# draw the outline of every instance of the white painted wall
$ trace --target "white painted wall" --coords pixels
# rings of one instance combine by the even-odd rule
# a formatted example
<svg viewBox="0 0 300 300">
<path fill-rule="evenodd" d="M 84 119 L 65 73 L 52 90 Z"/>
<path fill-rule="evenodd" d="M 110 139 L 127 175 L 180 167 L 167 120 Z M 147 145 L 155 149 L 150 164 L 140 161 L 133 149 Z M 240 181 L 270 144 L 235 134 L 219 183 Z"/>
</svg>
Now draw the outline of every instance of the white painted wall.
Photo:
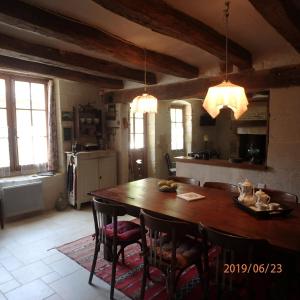
<svg viewBox="0 0 300 300">
<path fill-rule="evenodd" d="M 55 79 L 55 92 L 57 103 L 58 140 L 59 154 L 59 173 L 54 176 L 43 178 L 43 197 L 46 209 L 53 209 L 56 201 L 61 193 L 66 193 L 66 178 L 65 151 L 71 151 L 71 142 L 63 142 L 63 126 L 72 127 L 74 122 L 61 122 L 61 111 L 72 111 L 74 106 L 80 104 L 85 104 L 89 103 L 99 108 L 103 108 L 103 103 L 101 102 L 101 98 L 99 94 L 99 88 L 96 86 L 83 83 Z"/>
</svg>

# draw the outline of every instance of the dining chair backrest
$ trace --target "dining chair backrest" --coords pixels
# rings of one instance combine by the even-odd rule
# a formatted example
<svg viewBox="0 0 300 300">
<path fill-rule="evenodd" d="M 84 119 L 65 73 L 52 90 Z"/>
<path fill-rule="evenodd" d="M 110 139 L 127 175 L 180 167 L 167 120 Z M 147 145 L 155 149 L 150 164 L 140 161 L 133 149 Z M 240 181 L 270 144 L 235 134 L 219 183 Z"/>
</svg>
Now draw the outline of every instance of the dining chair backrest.
<svg viewBox="0 0 300 300">
<path fill-rule="evenodd" d="M 178 241 L 188 233 L 190 232 L 191 225 L 185 222 L 177 221 L 171 218 L 163 218 L 159 215 L 141 210 L 140 214 L 140 218 L 142 231 L 142 243 L 143 251 L 146 251 L 150 264 L 157 266 L 161 266 L 162 260 L 161 262 L 162 255 L 159 255 L 164 251 L 162 245 L 167 241 L 169 242 L 172 248 L 172 254 L 171 263 L 174 267 L 176 264 L 176 246 Z M 148 239 L 149 243 L 146 243 Z"/>
<path fill-rule="evenodd" d="M 266 188 L 263 188 L 262 190 L 271 197 L 271 202 L 278 202 L 280 203 L 282 201 L 293 202 L 298 206 L 299 203 L 297 195 L 282 191 L 278 190 L 274 190 Z M 254 190 L 256 191 L 259 189 L 257 188 Z"/>
<path fill-rule="evenodd" d="M 176 182 L 179 182 L 193 185 L 198 186 L 200 186 L 200 181 L 193 178 L 184 177 L 174 176 L 169 176 L 168 180 L 172 180 Z"/>
<path fill-rule="evenodd" d="M 267 249 L 269 244 L 265 240 L 259 239 L 252 239 L 233 235 L 208 227 L 204 227 L 204 233 L 207 237 L 207 240 L 215 245 L 219 246 L 224 249 L 234 251 L 235 253 L 239 253 L 243 254 L 247 253 L 251 257 L 255 249 L 255 254 L 258 249 Z"/>
<path fill-rule="evenodd" d="M 116 236 L 117 232 L 117 220 L 118 216 L 122 216 L 126 214 L 126 210 L 123 206 L 101 202 L 95 199 L 94 198 L 92 208 L 93 210 L 93 214 L 95 229 L 96 236 L 99 237 L 102 242 L 103 242 L 104 234 L 105 218 L 108 216 L 112 217 L 113 221 L 113 233 L 114 237 Z"/>
<path fill-rule="evenodd" d="M 151 280 L 150 266 L 153 266 L 161 271 L 165 276 L 166 287 L 168 295 L 168 299 L 176 299 L 176 286 L 183 271 L 192 265 L 196 266 L 199 277 L 202 275 L 202 245 L 199 240 L 195 237 L 190 236 L 192 231 L 190 230 L 195 227 L 188 223 L 169 217 L 143 210 L 140 213 L 140 218 L 142 241 L 142 253 L 144 262 L 143 275 L 140 299 L 144 299 L 145 294 L 147 277 Z"/>
<path fill-rule="evenodd" d="M 176 174 L 176 169 L 172 164 L 169 153 L 165 153 L 165 160 L 167 165 L 168 173 L 171 176 Z"/>
<path fill-rule="evenodd" d="M 229 269 L 233 266 L 239 266 L 241 269 L 235 274 L 242 275 L 248 275 L 246 270 L 253 271 L 247 268 L 253 265 L 259 266 L 269 260 L 269 254 L 271 253 L 269 245 L 267 241 L 259 239 L 253 239 L 232 235 L 210 227 L 205 227 L 199 224 L 199 228 L 201 232 L 210 243 L 214 246 L 218 246 L 220 248 L 216 252 L 217 254 L 214 266 L 215 270 L 217 290 L 217 299 L 223 299 L 222 294 L 228 284 L 229 291 L 232 291 L 234 278 L 234 273 Z M 213 264 L 206 266 L 207 278 L 210 278 L 210 274 Z M 205 294 L 210 295 L 210 288 L 211 282 L 205 286 L 206 289 Z M 248 276 L 246 282 L 250 282 L 250 276 Z M 253 287 L 247 290 L 251 294 Z M 205 256 L 208 256 L 207 251 Z M 210 299 L 209 296 L 206 298 Z"/>
<path fill-rule="evenodd" d="M 238 187 L 236 185 L 222 182 L 205 182 L 203 186 L 204 187 L 206 187 L 218 189 L 231 192 L 234 193 L 238 193 Z"/>
</svg>

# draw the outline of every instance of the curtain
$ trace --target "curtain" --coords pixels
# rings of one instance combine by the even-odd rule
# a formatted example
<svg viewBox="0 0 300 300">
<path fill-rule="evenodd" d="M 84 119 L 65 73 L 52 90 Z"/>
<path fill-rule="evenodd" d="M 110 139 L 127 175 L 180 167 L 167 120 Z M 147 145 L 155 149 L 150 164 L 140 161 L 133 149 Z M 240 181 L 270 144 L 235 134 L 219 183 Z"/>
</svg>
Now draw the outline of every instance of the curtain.
<svg viewBox="0 0 300 300">
<path fill-rule="evenodd" d="M 57 171 L 58 169 L 58 147 L 57 126 L 56 108 L 55 93 L 55 88 L 54 83 L 51 79 L 48 83 L 48 170 L 51 171 Z"/>
</svg>

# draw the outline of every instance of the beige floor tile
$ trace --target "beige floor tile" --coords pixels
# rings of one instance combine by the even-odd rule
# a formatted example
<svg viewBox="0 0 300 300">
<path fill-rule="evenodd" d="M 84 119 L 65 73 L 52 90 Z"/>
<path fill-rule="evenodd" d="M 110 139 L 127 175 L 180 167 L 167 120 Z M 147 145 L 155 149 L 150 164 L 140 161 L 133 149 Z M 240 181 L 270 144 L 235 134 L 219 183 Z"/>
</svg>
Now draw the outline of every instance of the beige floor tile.
<svg viewBox="0 0 300 300">
<path fill-rule="evenodd" d="M 47 257 L 41 260 L 43 261 L 43 262 L 47 264 L 51 264 L 58 261 L 62 259 L 65 259 L 66 257 L 66 256 L 54 249 L 54 251 L 52 255 Z"/>
<path fill-rule="evenodd" d="M 54 291 L 47 285 L 40 280 L 35 280 L 16 289 L 5 294 L 8 300 L 41 300 L 46 298 L 54 294 Z"/>
<path fill-rule="evenodd" d="M 0 260 L 4 259 L 11 256 L 11 252 L 6 248 L 5 247 L 1 247 L 0 250 Z"/>
<path fill-rule="evenodd" d="M 51 296 L 44 299 L 46 300 L 64 300 L 59 296 L 60 295 L 54 294 Z"/>
<path fill-rule="evenodd" d="M 4 258 L 0 259 L 0 264 L 9 271 L 12 271 L 17 269 L 23 266 L 23 264 L 20 260 L 13 256 L 11 256 Z"/>
<path fill-rule="evenodd" d="M 1 292 L 0 293 L 0 300 L 7 300 Z"/>
<path fill-rule="evenodd" d="M 49 284 L 61 278 L 62 277 L 59 273 L 55 272 L 51 272 L 53 273 L 50 273 L 46 275 L 41 278 L 45 283 Z"/>
<path fill-rule="evenodd" d="M 13 280 L 11 280 L 5 283 L 0 285 L 0 290 L 2 293 L 6 293 L 20 286 L 20 282 L 19 284 L 14 278 Z"/>
<path fill-rule="evenodd" d="M 37 216 L 11 223 L 7 223 L 5 229 L 0 231 L 0 299 L 29 300 L 45 299 L 52 300 L 71 300 L 75 299 L 86 300 L 103 300 L 109 299 L 109 294 L 110 286 L 97 277 L 94 277 L 92 286 L 88 284 L 89 272 L 67 257 L 59 252 L 54 248 L 63 244 L 71 242 L 94 232 L 94 227 L 92 213 L 88 207 L 83 210 L 79 211 L 72 209 L 62 212 L 51 211 Z M 116 290 L 115 299 L 128 299 L 122 293 Z"/>
<path fill-rule="evenodd" d="M 66 257 L 65 259 L 55 262 L 50 265 L 51 269 L 58 273 L 62 276 L 65 276 L 70 274 L 80 269 L 80 265 L 77 264 L 77 263 L 70 259 Z"/>
<path fill-rule="evenodd" d="M 65 300 L 101 300 L 105 300 L 109 299 L 110 286 L 99 279 L 96 276 L 93 281 L 93 285 L 88 285 L 89 272 L 83 269 L 81 269 L 72 274 L 61 279 L 49 285 L 59 295 Z M 125 295 L 116 290 L 115 291 L 114 299 L 123 299 Z"/>
<path fill-rule="evenodd" d="M 34 280 L 46 275 L 52 272 L 52 269 L 51 269 L 44 263 L 40 261 L 28 265 L 21 268 L 17 270 L 12 272 L 12 274 L 17 280 L 23 284 L 27 283 Z"/>
<path fill-rule="evenodd" d="M 0 268 L 0 284 L 5 283 L 8 281 L 12 280 L 13 278 L 10 274 L 5 268 L 1 267 Z"/>
</svg>

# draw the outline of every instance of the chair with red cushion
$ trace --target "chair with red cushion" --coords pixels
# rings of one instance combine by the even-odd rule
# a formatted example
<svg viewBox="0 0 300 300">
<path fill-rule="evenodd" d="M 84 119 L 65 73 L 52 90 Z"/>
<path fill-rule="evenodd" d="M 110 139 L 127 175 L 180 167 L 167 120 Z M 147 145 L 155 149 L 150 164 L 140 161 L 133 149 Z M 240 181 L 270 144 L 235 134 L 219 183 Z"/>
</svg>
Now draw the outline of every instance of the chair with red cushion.
<svg viewBox="0 0 300 300">
<path fill-rule="evenodd" d="M 141 210 L 140 217 L 142 233 L 142 242 L 144 266 L 141 293 L 140 299 L 144 299 L 145 294 L 147 277 L 153 281 L 154 281 L 150 276 L 150 266 L 157 268 L 165 275 L 167 291 L 169 299 L 175 299 L 176 286 L 183 271 L 192 265 L 196 265 L 200 278 L 202 271 L 202 250 L 203 246 L 201 241 L 199 241 L 197 237 L 188 236 L 194 229 L 191 225 L 185 222 L 178 221 L 171 218 L 167 218 L 160 215 Z"/>
<path fill-rule="evenodd" d="M 129 221 L 118 221 L 118 216 L 122 216 L 126 214 L 126 210 L 123 206 L 112 204 L 103 203 L 94 199 L 92 207 L 93 209 L 93 215 L 95 227 L 95 245 L 94 256 L 88 284 L 91 284 L 95 269 L 98 255 L 102 243 L 107 251 L 111 251 L 112 263 L 112 274 L 110 295 L 110 299 L 113 299 L 115 283 L 116 267 L 120 254 L 122 255 L 122 263 L 125 263 L 124 252 L 125 247 L 131 244 L 136 243 L 141 244 L 139 240 L 141 237 L 141 231 L 139 225 Z M 112 217 L 112 223 L 105 225 L 105 217 Z M 120 246 L 120 250 L 117 251 L 118 246 Z"/>
</svg>

